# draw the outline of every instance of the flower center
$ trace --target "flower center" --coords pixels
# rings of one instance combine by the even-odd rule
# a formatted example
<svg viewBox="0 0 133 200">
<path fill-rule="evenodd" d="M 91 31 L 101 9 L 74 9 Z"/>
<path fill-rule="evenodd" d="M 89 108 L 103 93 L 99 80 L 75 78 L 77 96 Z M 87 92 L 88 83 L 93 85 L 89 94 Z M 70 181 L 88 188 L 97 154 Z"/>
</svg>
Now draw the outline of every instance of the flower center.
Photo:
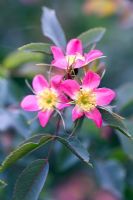
<svg viewBox="0 0 133 200">
<path fill-rule="evenodd" d="M 57 93 L 53 90 L 48 88 L 44 90 L 37 95 L 38 103 L 40 109 L 44 111 L 48 109 L 52 109 L 56 106 L 58 97 Z"/>
<path fill-rule="evenodd" d="M 73 65 L 77 60 L 80 60 L 85 61 L 85 58 L 79 53 L 75 54 L 77 55 L 67 55 L 66 58 L 67 61 L 69 66 Z"/>
<path fill-rule="evenodd" d="M 86 90 L 82 89 L 76 94 L 76 101 L 75 101 L 78 106 L 84 111 L 89 111 L 95 108 L 96 106 L 96 97 L 95 93 L 90 90 Z"/>
</svg>

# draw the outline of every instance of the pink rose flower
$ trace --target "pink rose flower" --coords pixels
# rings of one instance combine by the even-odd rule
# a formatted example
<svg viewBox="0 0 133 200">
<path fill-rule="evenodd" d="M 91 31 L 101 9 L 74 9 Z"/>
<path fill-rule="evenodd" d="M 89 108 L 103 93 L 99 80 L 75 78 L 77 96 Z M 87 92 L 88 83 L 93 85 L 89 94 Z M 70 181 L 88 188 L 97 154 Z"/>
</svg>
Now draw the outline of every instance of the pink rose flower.
<svg viewBox="0 0 133 200">
<path fill-rule="evenodd" d="M 24 98 L 21 103 L 21 106 L 24 110 L 29 111 L 38 111 L 38 116 L 40 123 L 42 127 L 45 127 L 48 122 L 51 115 L 55 109 L 56 109 L 60 110 L 69 105 L 67 103 L 68 101 L 64 94 L 63 95 L 60 89 L 60 85 L 62 78 L 62 76 L 57 75 L 51 78 L 50 85 L 47 81 L 42 75 L 36 75 L 33 80 L 32 84 L 34 92 L 34 95 L 29 95 Z"/>
<path fill-rule="evenodd" d="M 97 50 L 91 50 L 90 52 L 83 54 L 83 49 L 81 41 L 78 39 L 71 39 L 68 43 L 66 49 L 66 54 L 65 56 L 61 48 L 54 46 L 51 47 L 51 50 L 53 54 L 54 60 L 52 61 L 52 65 L 58 68 L 64 69 L 67 70 L 71 67 L 75 68 L 79 68 L 82 67 L 95 60 L 102 57 L 103 55 L 103 53 L 101 51 Z"/>
<path fill-rule="evenodd" d="M 84 115 L 88 118 L 94 121 L 98 128 L 100 128 L 102 125 L 102 118 L 101 114 L 98 109 L 97 106 L 105 106 L 109 104 L 115 97 L 115 93 L 113 90 L 106 88 L 96 88 L 99 86 L 101 79 L 99 75 L 91 71 L 89 71 L 85 76 L 83 79 L 81 87 L 79 84 L 76 80 L 72 80 L 70 79 L 64 81 L 61 85 L 62 91 L 72 99 L 72 100 L 71 104 L 75 104 L 75 106 L 72 112 L 72 120 L 74 121 Z"/>
</svg>

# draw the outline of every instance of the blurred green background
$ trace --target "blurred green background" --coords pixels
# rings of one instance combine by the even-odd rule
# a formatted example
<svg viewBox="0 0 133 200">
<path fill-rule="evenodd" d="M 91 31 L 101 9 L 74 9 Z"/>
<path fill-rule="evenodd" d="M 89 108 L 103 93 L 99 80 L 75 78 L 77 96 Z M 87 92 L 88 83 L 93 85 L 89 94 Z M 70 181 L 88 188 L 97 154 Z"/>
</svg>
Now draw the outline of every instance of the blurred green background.
<svg viewBox="0 0 133 200">
<path fill-rule="evenodd" d="M 26 121 L 32 119 L 34 115 L 22 111 L 19 107 L 19 103 L 25 94 L 29 92 L 25 83 L 25 77 L 31 79 L 32 75 L 39 72 L 35 70 L 34 63 L 43 61 L 42 55 L 39 55 L 31 61 L 24 62 L 16 61 L 14 57 L 10 62 L 10 54 L 15 51 L 22 45 L 33 42 L 50 42 L 47 38 L 42 35 L 41 24 L 42 7 L 47 6 L 55 10 L 59 20 L 66 34 L 68 40 L 77 36 L 82 32 L 94 27 L 105 27 L 107 31 L 103 39 L 98 43 L 97 47 L 107 56 L 104 60 L 107 68 L 107 72 L 103 79 L 102 84 L 107 87 L 114 88 L 118 93 L 115 105 L 119 105 L 115 108 L 122 116 L 127 118 L 127 124 L 133 131 L 133 50 L 133 21 L 132 23 L 133 4 L 131 0 L 108 1 L 112 4 L 107 5 L 101 0 L 102 4 L 100 4 L 99 8 L 103 14 L 99 14 L 94 4 L 91 5 L 92 1 L 78 0 L 13 0 L 1 0 L 0 3 L 0 98 L 0 159 L 1 162 L 7 154 L 25 138 L 33 134 L 40 132 L 53 133 L 54 129 L 54 118 L 44 130 L 40 128 L 36 119 L 30 126 Z M 126 138 L 108 127 L 98 130 L 92 123 L 85 120 L 78 134 L 81 139 L 90 152 L 91 158 L 94 164 L 94 168 L 89 168 L 83 164 L 67 150 L 58 144 L 56 146 L 50 161 L 51 166 L 47 181 L 39 200 L 109 200 L 122 199 L 129 200 L 133 199 L 133 174 L 132 170 L 133 166 L 133 144 Z M 19 162 L 0 176 L 8 182 L 8 187 L 0 189 L 0 200 L 10 200 L 13 192 L 15 181 L 22 170 L 28 163 L 36 158 L 44 158 L 48 148 L 44 147 Z M 107 11 L 109 5 L 111 10 L 104 15 L 103 7 Z M 116 7 L 111 9 L 112 5 Z"/>
</svg>

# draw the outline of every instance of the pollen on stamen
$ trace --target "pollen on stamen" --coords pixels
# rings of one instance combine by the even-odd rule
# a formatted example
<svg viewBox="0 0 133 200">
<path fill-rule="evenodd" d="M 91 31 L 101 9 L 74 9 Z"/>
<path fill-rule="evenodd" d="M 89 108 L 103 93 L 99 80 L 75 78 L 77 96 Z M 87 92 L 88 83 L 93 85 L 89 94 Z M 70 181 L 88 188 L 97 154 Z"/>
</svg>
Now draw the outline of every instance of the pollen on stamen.
<svg viewBox="0 0 133 200">
<path fill-rule="evenodd" d="M 66 58 L 67 61 L 70 67 L 72 65 L 78 60 L 82 60 L 83 61 L 86 59 L 79 53 L 75 54 L 77 55 L 67 55 Z"/>
<path fill-rule="evenodd" d="M 76 105 L 77 105 L 84 111 L 89 111 L 95 108 L 96 106 L 96 97 L 95 93 L 90 90 L 86 90 L 82 89 L 77 93 L 76 97 L 76 101 L 75 99 Z"/>
<path fill-rule="evenodd" d="M 48 88 L 44 90 L 37 95 L 38 104 L 40 109 L 44 111 L 48 109 L 54 109 L 54 107 L 56 107 L 58 100 L 58 96 L 56 92 Z"/>
</svg>

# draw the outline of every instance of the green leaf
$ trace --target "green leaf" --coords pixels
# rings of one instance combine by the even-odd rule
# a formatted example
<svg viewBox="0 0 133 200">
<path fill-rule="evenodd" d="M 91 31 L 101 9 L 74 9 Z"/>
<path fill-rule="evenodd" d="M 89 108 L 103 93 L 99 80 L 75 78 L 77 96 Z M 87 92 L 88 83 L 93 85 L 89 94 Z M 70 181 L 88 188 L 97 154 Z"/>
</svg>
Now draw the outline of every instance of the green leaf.
<svg viewBox="0 0 133 200">
<path fill-rule="evenodd" d="M 14 191 L 13 200 L 37 200 L 42 189 L 44 185 L 48 174 L 49 168 L 49 166 L 48 161 L 41 159 L 33 162 L 22 172 L 16 183 L 15 189 Z"/>
<path fill-rule="evenodd" d="M 104 160 L 95 160 L 95 166 L 94 166 L 96 182 L 97 182 L 100 188 L 104 188 L 105 190 L 107 189 L 109 191 L 117 197 L 116 199 L 122 199 L 123 194 L 124 190 L 125 180 L 125 170 L 122 164 L 120 163 L 116 160 L 108 160 L 102 159 Z M 109 199 L 107 198 L 105 198 L 105 200 Z M 102 199 L 104 199 L 103 197 Z"/>
<path fill-rule="evenodd" d="M 2 172 L 3 171 L 9 167 L 13 164 L 18 160 L 25 156 L 26 155 L 39 148 L 43 145 L 47 143 L 53 139 L 53 136 L 51 135 L 44 135 L 40 134 L 42 135 L 38 135 L 31 138 L 27 140 L 23 143 L 15 150 L 8 155 L 3 162 L 0 167 L 0 171 Z"/>
<path fill-rule="evenodd" d="M 3 188 L 7 186 L 7 182 L 6 184 L 3 180 L 0 180 L 0 188 Z"/>
<path fill-rule="evenodd" d="M 5 66 L 0 65 L 0 77 L 7 77 L 8 75 L 8 70 L 3 67 Z"/>
<path fill-rule="evenodd" d="M 50 50 L 51 44 L 45 43 L 29 43 L 31 44 L 27 44 L 19 48 L 20 51 L 24 51 L 37 52 L 48 54 L 51 54 L 51 48 Z"/>
<path fill-rule="evenodd" d="M 132 93 L 133 87 L 133 83 L 128 83 L 123 85 L 117 89 L 117 97 L 119 102 L 119 106 L 121 107 L 125 106 L 129 102 L 133 100 L 133 91 Z"/>
<path fill-rule="evenodd" d="M 91 44 L 93 44 L 99 42 L 101 40 L 105 33 L 106 29 L 102 27 L 98 27 L 98 28 L 89 29 L 88 31 L 84 32 L 80 35 L 78 37 L 82 42 L 83 43 L 83 47 L 85 48 L 89 46 Z"/>
<path fill-rule="evenodd" d="M 52 9 L 46 8 L 48 7 L 43 7 L 43 12 L 41 20 L 42 24 L 42 30 L 44 35 L 52 40 L 57 46 L 64 47 L 66 46 L 66 38 L 63 30 L 58 20 L 54 10 Z"/>
<path fill-rule="evenodd" d="M 118 108 L 120 113 L 126 117 L 128 117 L 132 115 L 133 111 L 133 91 L 132 93 L 133 88 L 133 84 L 132 83 L 128 83 L 121 86 L 121 87 L 117 89 L 117 94 Z"/>
<path fill-rule="evenodd" d="M 15 52 L 14 52 L 8 55 L 4 60 L 2 65 L 6 68 L 11 69 L 19 67 L 24 64 L 30 62 L 42 62 L 44 58 L 44 55 L 40 53 L 30 52 L 17 51 Z"/>
<path fill-rule="evenodd" d="M 101 107 L 99 108 L 102 115 L 104 121 L 110 126 L 118 130 L 126 136 L 131 139 L 133 139 L 133 138 L 129 132 L 123 121 L 124 119 L 122 117 L 108 109 L 109 108 Z"/>
<path fill-rule="evenodd" d="M 120 111 L 120 113 L 126 117 L 129 117 L 133 115 L 133 98 L 131 101 L 124 105 L 123 106 Z"/>
<path fill-rule="evenodd" d="M 46 64 L 34 64 L 36 65 L 32 64 L 27 64 L 29 65 L 24 65 L 21 67 L 16 69 L 14 74 L 14 70 L 13 72 L 13 76 L 15 74 L 16 77 L 33 78 L 35 75 L 39 74 L 43 74 L 47 73 L 48 69 L 49 71 L 50 65 Z"/>
<path fill-rule="evenodd" d="M 92 165 L 89 163 L 89 155 L 88 151 L 84 148 L 78 139 L 73 137 L 68 139 L 67 138 L 57 137 L 57 140 L 67 147 L 70 151 L 74 154 L 82 161 L 88 164 L 88 165 Z"/>
<path fill-rule="evenodd" d="M 121 144 L 125 153 L 127 154 L 130 159 L 133 159 L 133 141 L 126 137 L 124 137 L 126 136 L 119 133 L 118 134 L 118 135 L 120 139 Z M 130 132 L 133 138 L 133 121 L 131 120 L 127 120 L 125 121 L 126 125 L 130 131 Z"/>
</svg>

